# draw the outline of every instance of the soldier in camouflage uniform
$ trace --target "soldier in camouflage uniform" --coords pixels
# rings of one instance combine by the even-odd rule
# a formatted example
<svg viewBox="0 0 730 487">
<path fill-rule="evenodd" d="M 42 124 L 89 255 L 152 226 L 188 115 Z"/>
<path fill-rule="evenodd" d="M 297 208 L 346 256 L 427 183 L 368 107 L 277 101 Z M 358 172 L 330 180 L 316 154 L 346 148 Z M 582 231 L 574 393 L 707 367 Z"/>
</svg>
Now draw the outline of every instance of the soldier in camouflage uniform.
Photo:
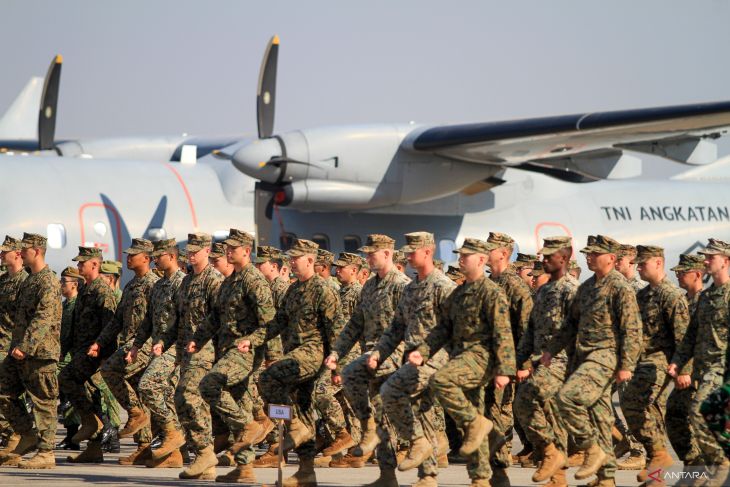
<svg viewBox="0 0 730 487">
<path fill-rule="evenodd" d="M 122 268 L 122 263 L 114 260 L 103 260 L 100 272 L 101 278 L 106 282 L 113 291 L 117 305 L 121 301 L 122 295 L 122 291 L 119 284 L 121 278 Z"/>
<path fill-rule="evenodd" d="M 394 253 L 393 260 L 395 266 L 400 272 L 405 273 L 408 264 L 408 260 L 406 254 L 399 250 Z"/>
<path fill-rule="evenodd" d="M 677 455 L 686 467 L 700 466 L 703 462 L 701 453 L 689 421 L 692 399 L 696 390 L 696 385 L 692 380 L 691 375 L 692 360 L 685 366 L 684 374 L 679 374 L 674 380 L 674 387 L 667 401 L 665 421 L 668 436 L 671 444 Z M 687 300 L 690 318 L 695 314 L 701 293 L 704 287 L 703 278 L 705 274 L 704 255 L 681 254 L 678 265 L 671 269 L 676 275 L 680 287 L 686 291 L 685 299 Z"/>
<path fill-rule="evenodd" d="M 327 283 L 332 286 L 335 291 L 339 292 L 340 284 L 336 277 L 331 274 L 331 270 L 334 260 L 334 255 L 333 253 L 323 249 L 319 249 L 317 255 L 317 260 L 315 264 L 315 272 L 321 277 L 326 280 Z"/>
<path fill-rule="evenodd" d="M 638 474 L 637 479 L 641 482 L 646 481 L 650 472 L 671 466 L 673 461 L 666 448 L 666 432 L 664 417 L 671 378 L 666 373 L 668 361 L 674 354 L 676 346 L 684 337 L 689 321 L 689 313 L 686 301 L 678 287 L 669 281 L 664 270 L 664 250 L 660 247 L 638 245 L 636 261 L 641 278 L 650 284 L 637 292 L 637 300 L 641 314 L 643 329 L 643 342 L 642 351 L 632 378 L 626 385 L 622 407 L 625 418 L 632 433 L 643 445 L 649 458 L 648 465 Z"/>
<path fill-rule="evenodd" d="M 411 443 L 407 457 L 397 466 L 402 472 L 417 467 L 419 480 L 415 485 L 422 487 L 437 485 L 438 468 L 436 458 L 439 447 L 439 433 L 443 436 L 443 420 L 439 426 L 437 416 L 440 406 L 435 405 L 428 387 L 429 378 L 448 361 L 448 354 L 443 350 L 431 356 L 429 360 L 421 365 L 406 363 L 388 378 L 380 389 L 385 413 L 394 425 L 400 439 Z M 375 369 L 381 357 L 388 357 L 403 343 L 406 354 L 422 342 L 439 321 L 443 319 L 443 304 L 456 286 L 443 272 L 435 267 L 433 257 L 435 246 L 433 234 L 425 232 L 413 232 L 405 235 L 407 245 L 401 249 L 408 257 L 411 267 L 418 272 L 417 278 L 409 283 L 404 290 L 392 322 L 382 335 L 370 356 L 369 366 Z"/>
<path fill-rule="evenodd" d="M 226 245 L 221 242 L 214 242 L 212 245 L 212 249 L 209 257 L 209 261 L 212 267 L 220 273 L 225 278 L 232 274 L 234 270 L 233 265 L 229 263 L 226 257 Z"/>
<path fill-rule="evenodd" d="M 717 440 L 709 429 L 700 411 L 700 406 L 712 392 L 723 386 L 728 347 L 728 322 L 730 310 L 730 244 L 711 238 L 706 248 L 699 253 L 705 256 L 706 271 L 713 279 L 712 285 L 701 293 L 696 310 L 692 317 L 684 339 L 677 349 L 667 372 L 673 377 L 681 376 L 680 371 L 685 371 L 688 363 L 692 359 L 692 379 L 700 383 L 690 405 L 690 419 L 692 430 L 702 453 L 703 462 L 708 468 L 714 479 L 724 479 L 727 475 L 730 464 Z"/>
<path fill-rule="evenodd" d="M 455 252 L 460 254 L 459 265 L 466 278 L 466 282 L 451 293 L 445 304 L 444 317 L 420 345 L 408 354 L 407 361 L 416 365 L 430 359 L 443 347 L 448 353 L 449 361 L 430 378 L 430 387 L 436 398 L 465 434 L 460 453 L 467 461 L 467 471 L 471 480 L 471 487 L 489 487 L 492 474 L 489 461 L 489 442 L 488 435 L 493 426 L 492 422 L 481 414 L 484 410 L 484 386 L 493 381 L 497 390 L 503 390 L 510 382 L 510 376 L 515 375 L 515 352 L 509 317 L 509 307 L 505 293 L 499 286 L 485 276 L 485 266 L 488 260 L 488 254 L 494 245 L 477 239 L 466 238 L 462 247 Z"/>
<path fill-rule="evenodd" d="M 542 262 L 536 262 L 534 268 L 530 274 L 532 279 L 531 283 L 531 287 L 533 295 L 545 284 L 549 281 L 550 275 L 544 270 Z"/>
<path fill-rule="evenodd" d="M 570 237 L 551 237 L 544 239 L 544 247 L 538 252 L 543 255 L 543 267 L 551 279 L 536 292 L 527 329 L 520 340 L 517 350 L 516 361 L 518 369 L 517 378 L 521 383 L 517 391 L 514 406 L 515 417 L 526 426 L 525 432 L 538 458 L 542 458 L 542 462 L 532 478 L 533 482 L 541 482 L 549 478 L 551 487 L 567 486 L 564 466 L 567 455 L 567 434 L 560 420 L 555 397 L 566 379 L 569 359 L 566 351 L 562 351 L 553 358 L 549 367 L 541 366 L 539 361 L 542 351 L 555 334 L 564 326 L 579 285 L 576 279 L 568 273 L 569 261 L 572 254 L 572 241 Z"/>
<path fill-rule="evenodd" d="M 569 272 L 575 279 L 579 280 L 582 270 L 580 266 L 578 264 L 576 260 L 570 260 Z"/>
<path fill-rule="evenodd" d="M 528 286 L 532 286 L 532 277 L 530 274 L 535 267 L 535 263 L 539 261 L 539 256 L 531 254 L 518 253 L 516 259 L 512 264 L 517 274 Z"/>
<path fill-rule="evenodd" d="M 17 296 L 22 282 L 27 278 L 28 274 L 23 267 L 23 262 L 20 252 L 22 248 L 21 241 L 7 235 L 0 249 L 0 258 L 7 271 L 0 276 L 0 362 L 4 360 L 8 353 L 12 334 Z M 8 422 L 0 410 L 0 435 L 7 441 L 7 446 L 0 453 L 1 455 L 13 452 L 21 439 L 20 435 L 13 434 L 12 425 Z"/>
<path fill-rule="evenodd" d="M 370 369 L 367 364 L 371 353 L 385 329 L 390 325 L 403 291 L 409 280 L 406 276 L 395 268 L 392 259 L 395 240 L 385 235 L 373 234 L 368 236 L 367 245 L 358 249 L 367 255 L 368 265 L 376 274 L 363 285 L 360 302 L 345 326 L 325 364 L 330 370 L 336 370 L 340 358 L 348 355 L 356 343 L 360 343 L 363 354 L 344 368 L 342 373 L 346 396 L 361 424 L 362 436 L 360 443 L 353 451 L 354 456 L 369 457 L 375 449 L 381 476 L 371 487 L 390 486 L 397 482 L 395 477 L 397 440 L 395 431 L 383 411 L 380 395 L 380 387 L 402 362 L 402 345 L 388 358 L 380 357 L 378 370 Z"/>
<path fill-rule="evenodd" d="M 630 380 L 641 350 L 641 323 L 635 293 L 614 267 L 619 244 L 611 238 L 599 235 L 582 252 L 586 253 L 588 266 L 595 274 L 579 287 L 565 326 L 558 331 L 547 345 L 541 360 L 542 365 L 550 366 L 553 357 L 575 342 L 574 368 L 557 396 L 557 402 L 561 417 L 578 450 L 584 453 L 584 463 L 574 476 L 580 480 L 598 473 L 598 486 L 614 486 L 615 462 L 611 440 L 610 426 L 614 421 L 611 405 L 611 386 L 614 381 L 622 382 Z"/>
<path fill-rule="evenodd" d="M 155 242 L 152 254 L 157 268 L 164 274 L 152 287 L 145 317 L 139 327 L 129 356 L 136 362 L 139 352 L 150 341 L 151 345 L 150 362 L 139 381 L 138 391 L 140 400 L 149 409 L 153 428 L 162 432 L 163 441 L 160 447 L 152 452 L 152 459 L 146 463 L 149 467 L 182 467 L 182 456 L 179 450 L 186 442 L 177 415 L 174 400 L 174 392 L 179 380 L 179 366 L 176 362 L 177 314 L 176 304 L 178 297 L 178 291 L 185 274 L 180 271 L 177 259 L 178 249 L 175 239 L 167 239 Z"/>
<path fill-rule="evenodd" d="M 88 355 L 89 349 L 106 325 L 114 319 L 116 303 L 112 290 L 100 276 L 102 260 L 101 249 L 92 247 L 79 247 L 79 255 L 72 260 L 78 262 L 79 273 L 86 281 L 77 298 L 73 316 L 72 337 L 69 341 L 68 349 L 71 354 L 71 362 L 59 374 L 59 385 L 81 418 L 81 430 L 71 439 L 76 443 L 86 440 L 90 440 L 85 451 L 74 457 L 67 458 L 71 463 L 95 463 L 103 461 L 100 433 L 103 427 L 99 389 L 93 378 L 97 373 L 103 357 L 108 357 L 116 348 L 108 347 L 95 355 Z"/>
<path fill-rule="evenodd" d="M 62 316 L 60 332 L 60 341 L 61 351 L 59 356 L 58 373 L 70 363 L 71 357 L 69 352 L 72 338 L 73 314 L 78 293 L 83 280 L 76 268 L 68 267 L 62 271 L 60 282 L 62 295 L 64 299 L 62 306 Z M 67 431 L 66 437 L 57 445 L 55 449 L 74 450 L 80 450 L 80 446 L 72 441 L 72 437 L 78 432 L 80 421 L 77 413 L 67 400 L 63 391 L 59 391 L 59 398 L 62 405 L 60 413 L 63 417 L 62 422 Z"/>
<path fill-rule="evenodd" d="M 292 404 L 292 419 L 288 433 L 282 440 L 284 449 L 295 449 L 299 457 L 299 469 L 293 476 L 285 479 L 281 487 L 316 486 L 316 479 L 314 471 L 315 443 L 315 426 L 313 393 L 317 377 L 322 371 L 322 362 L 334 345 L 335 339 L 342 329 L 343 324 L 337 294 L 314 270 L 318 246 L 315 242 L 299 239 L 287 253 L 291 258 L 292 268 L 298 280 L 290 286 L 275 319 L 268 329 L 266 335 L 267 340 L 281 334 L 284 354 L 282 358 L 271 365 L 261 374 L 259 385 L 260 392 L 266 404 Z"/>
<path fill-rule="evenodd" d="M 445 272 L 446 276 L 450 278 L 455 284 L 460 285 L 465 281 L 465 277 L 458 267 L 448 266 L 448 269 L 446 273 Z"/>
<path fill-rule="evenodd" d="M 1 461 L 2 466 L 17 465 L 22 469 L 47 469 L 56 467 L 53 451 L 57 424 L 56 409 L 58 399 L 57 364 L 60 353 L 60 324 L 62 313 L 60 285 L 51 269 L 45 264 L 46 238 L 40 235 L 24 233 L 21 254 L 24 265 L 32 272 L 20 285 L 15 303 L 14 323 L 9 353 L 0 365 L 0 410 L 20 435 L 37 441 L 37 453 L 29 460 L 22 460 L 20 454 L 12 454 Z M 33 404 L 32 416 L 27 410 L 24 403 L 19 397 L 25 393 Z"/>
</svg>

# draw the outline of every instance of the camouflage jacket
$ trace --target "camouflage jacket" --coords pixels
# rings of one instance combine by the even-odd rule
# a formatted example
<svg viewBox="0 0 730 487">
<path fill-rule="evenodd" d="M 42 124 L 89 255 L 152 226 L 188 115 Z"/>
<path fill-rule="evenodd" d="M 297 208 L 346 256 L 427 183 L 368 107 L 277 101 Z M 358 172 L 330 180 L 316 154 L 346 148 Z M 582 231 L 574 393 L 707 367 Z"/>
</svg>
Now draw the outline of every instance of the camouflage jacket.
<svg viewBox="0 0 730 487">
<path fill-rule="evenodd" d="M 637 293 L 637 301 L 641 314 L 643 327 L 642 331 L 643 343 L 641 359 L 644 360 L 657 353 L 661 353 L 665 356 L 660 359 L 668 364 L 674 354 L 676 347 L 683 339 L 689 323 L 689 313 L 687 303 L 678 287 L 665 277 L 657 286 L 648 285 Z"/>
<path fill-rule="evenodd" d="M 266 335 L 267 341 L 276 336 L 281 335 L 284 354 L 297 348 L 305 347 L 315 352 L 326 354 L 332 349 L 335 339 L 342 329 L 343 323 L 337 294 L 321 277 L 316 275 L 304 282 L 298 281 L 289 286 L 282 306 L 277 310 L 275 319 L 268 327 Z"/>
<path fill-rule="evenodd" d="M 508 300 L 512 333 L 516 348 L 521 337 L 527 328 L 533 304 L 531 288 L 516 274 L 514 269 L 510 267 L 503 272 L 497 277 L 491 277 L 492 280 L 502 288 L 506 295 Z"/>
<path fill-rule="evenodd" d="M 640 278 L 636 273 L 633 278 L 629 279 L 627 279 L 627 281 L 635 292 L 639 293 L 638 292 L 648 286 L 647 282 L 640 279 Z"/>
<path fill-rule="evenodd" d="M 330 276 L 325 280 L 328 285 L 330 285 L 338 294 L 340 290 L 341 289 L 341 285 L 337 278 L 334 276 Z"/>
<path fill-rule="evenodd" d="M 360 302 L 363 287 L 356 279 L 352 284 L 341 286 L 339 294 L 343 319 L 347 322 L 349 321 L 354 311 Z"/>
<path fill-rule="evenodd" d="M 133 345 L 139 349 L 151 338 L 152 345 L 162 344 L 164 350 L 174 347 L 178 329 L 178 316 L 176 306 L 179 288 L 186 274 L 179 270 L 169 277 L 163 276 L 153 285 L 150 295 L 145 318 L 140 326 Z"/>
<path fill-rule="evenodd" d="M 582 363 L 586 358 L 610 368 L 633 372 L 641 351 L 642 341 L 642 326 L 636 298 L 636 294 L 624 277 L 618 271 L 613 270 L 599 281 L 593 276 L 581 284 L 578 290 L 565 326 L 555 334 L 546 351 L 555 356 L 575 341 L 577 363 Z"/>
<path fill-rule="evenodd" d="M 698 292 L 695 296 L 691 298 L 685 293 L 685 300 L 687 301 L 690 319 L 695 313 L 698 305 L 701 292 Z"/>
<path fill-rule="evenodd" d="M 16 301 L 19 291 L 21 283 L 28 277 L 28 273 L 22 268 L 14 274 L 7 272 L 0 276 L 0 352 L 6 353 L 10 352 L 9 346 L 11 341 L 12 333 L 14 326 L 14 316 L 17 305 Z"/>
<path fill-rule="evenodd" d="M 285 279 L 281 277 L 277 277 L 269 283 L 272 295 L 273 302 L 276 310 L 280 308 L 283 302 L 287 290 L 289 286 L 289 282 Z M 268 341 L 265 345 L 265 359 L 268 361 L 273 361 L 281 359 L 283 355 L 281 340 L 280 335 Z"/>
<path fill-rule="evenodd" d="M 64 358 L 69 352 L 71 348 L 72 333 L 73 327 L 73 315 L 77 298 L 76 296 L 72 298 L 69 298 L 63 301 L 62 308 L 62 314 L 60 334 L 60 339 L 61 351 L 59 356 L 59 360 L 63 360 Z"/>
<path fill-rule="evenodd" d="M 527 329 L 519 341 L 517 352 L 517 366 L 523 369 L 532 367 L 533 362 L 537 361 L 556 332 L 564 326 L 580 283 L 571 274 L 566 274 L 556 281 L 550 281 L 543 285 L 536 293 L 533 307 Z M 567 365 L 568 355 L 564 349 L 553 359 Z"/>
<path fill-rule="evenodd" d="M 269 284 L 263 275 L 253 264 L 249 263 L 240 271 L 235 271 L 224 279 L 219 289 L 212 311 L 195 332 L 193 339 L 199 347 L 203 347 L 212 337 L 217 336 L 217 341 L 216 345 L 220 355 L 231 349 L 236 348 L 240 341 L 249 340 L 253 351 L 265 343 L 266 329 L 275 316 L 275 310 Z"/>
<path fill-rule="evenodd" d="M 178 291 L 177 300 L 178 323 L 177 346 L 177 356 L 179 360 L 190 355 L 186 350 L 187 344 L 193 340 L 194 334 L 212 312 L 223 277 L 212 266 L 207 265 L 200 274 L 189 273 L 184 277 Z M 194 355 L 194 360 L 212 363 L 216 357 L 213 343 L 209 342 Z"/>
<path fill-rule="evenodd" d="M 417 349 L 426 360 L 443 347 L 452 358 L 467 351 L 481 356 L 486 362 L 495 364 L 496 375 L 514 376 L 516 372 L 514 340 L 512 335 L 509 314 L 509 306 L 504 290 L 485 276 L 472 283 L 466 282 L 456 288 L 446 300 L 443 318 Z"/>
<path fill-rule="evenodd" d="M 694 357 L 694 363 L 692 367 L 692 374 L 695 380 L 701 380 L 704 374 L 717 371 L 721 373 L 725 372 L 728 337 L 728 321 L 730 317 L 730 282 L 720 286 L 712 285 L 701 293 L 695 313 L 691 317 L 687 331 L 672 360 L 679 368 L 684 370 L 685 364 Z"/>
<path fill-rule="evenodd" d="M 121 301 L 123 293 L 122 289 L 118 288 L 113 288 L 112 291 L 116 306 L 118 306 Z"/>
<path fill-rule="evenodd" d="M 140 277 L 136 276 L 125 285 L 121 300 L 118 304 L 113 320 L 105 326 L 96 341 L 103 348 L 120 346 L 130 348 L 139 328 L 147 313 L 148 304 L 152 288 L 159 278 L 154 272 L 148 271 L 145 275 Z"/>
<path fill-rule="evenodd" d="M 403 291 L 410 279 L 394 267 L 382 279 L 375 273 L 363 286 L 360 302 L 354 310 L 343 331 L 337 339 L 333 352 L 338 358 L 346 356 L 356 343 L 360 343 L 363 352 L 370 352 L 377 343 L 385 329 L 390 325 Z M 393 359 L 400 364 L 400 357 Z M 385 361 L 381 358 L 381 364 Z"/>
<path fill-rule="evenodd" d="M 416 279 L 411 281 L 405 288 L 398 305 L 393 319 L 389 327 L 383 332 L 373 352 L 380 357 L 388 358 L 403 341 L 404 345 L 404 354 L 414 350 L 422 343 L 438 322 L 444 320 L 444 303 L 456 286 L 440 269 L 434 269 L 426 278 L 420 281 Z"/>
<path fill-rule="evenodd" d="M 80 353 L 86 354 L 90 346 L 94 343 L 104 327 L 113 320 L 116 308 L 116 302 L 113 290 L 98 276 L 93 282 L 83 285 L 77 297 L 73 315 L 73 324 L 70 350 L 72 354 Z M 102 355 L 106 355 L 113 350 L 106 349 Z"/>
<path fill-rule="evenodd" d="M 38 272 L 30 275 L 21 284 L 16 302 L 15 325 L 13 329 L 12 338 L 10 349 L 17 348 L 26 354 L 36 359 L 52 360 L 57 361 L 60 355 L 60 327 L 62 315 L 60 284 L 50 268 L 47 266 Z"/>
</svg>

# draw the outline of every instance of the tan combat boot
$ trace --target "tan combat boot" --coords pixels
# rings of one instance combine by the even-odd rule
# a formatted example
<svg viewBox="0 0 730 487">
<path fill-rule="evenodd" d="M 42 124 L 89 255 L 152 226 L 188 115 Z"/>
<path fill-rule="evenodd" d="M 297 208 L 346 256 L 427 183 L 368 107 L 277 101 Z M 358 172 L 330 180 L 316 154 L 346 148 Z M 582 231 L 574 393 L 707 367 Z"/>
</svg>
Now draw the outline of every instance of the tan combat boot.
<svg viewBox="0 0 730 487">
<path fill-rule="evenodd" d="M 346 428 L 342 428 L 342 429 L 338 431 L 334 439 L 333 443 L 326 447 L 322 452 L 322 456 L 330 456 L 348 449 L 355 445 L 355 442 Z"/>
<path fill-rule="evenodd" d="M 234 456 L 230 450 L 226 450 L 223 454 L 219 455 L 218 458 L 217 466 L 231 466 L 235 465 L 235 460 Z"/>
<path fill-rule="evenodd" d="M 489 479 L 479 478 L 474 478 L 476 479 L 471 479 L 471 483 L 469 487 L 491 487 L 491 483 Z"/>
<path fill-rule="evenodd" d="M 163 441 L 160 447 L 156 450 L 152 451 L 152 457 L 158 460 L 165 458 L 171 453 L 182 447 L 186 442 L 185 438 L 181 430 L 177 428 L 173 421 L 164 425 L 163 430 Z"/>
<path fill-rule="evenodd" d="M 617 470 L 640 470 L 646 467 L 646 458 L 642 452 L 633 452 L 626 458 L 617 462 Z"/>
<path fill-rule="evenodd" d="M 13 458 L 17 456 L 21 456 L 31 452 L 36 449 L 38 442 L 37 432 L 33 430 L 25 434 L 17 435 L 17 440 L 11 437 L 7 448 L 0 453 L 0 462 L 4 462 L 6 458 Z M 13 449 L 9 449 L 12 445 Z"/>
<path fill-rule="evenodd" d="M 365 420 L 360 420 L 362 433 L 360 442 L 352 453 L 356 456 L 363 456 L 374 451 L 380 440 L 377 433 L 377 426 L 373 417 L 370 417 Z"/>
<path fill-rule="evenodd" d="M 411 446 L 405 459 L 398 464 L 398 470 L 403 472 L 417 467 L 432 455 L 433 451 L 432 444 L 425 437 L 421 437 L 411 442 Z"/>
<path fill-rule="evenodd" d="M 296 473 L 290 477 L 284 479 L 281 486 L 277 487 L 317 487 L 317 481 L 312 458 L 299 458 L 299 467 Z"/>
<path fill-rule="evenodd" d="M 674 462 L 672 458 L 669 454 L 666 449 L 659 449 L 654 451 L 646 467 L 641 470 L 637 475 L 637 479 L 639 482 L 643 482 L 647 481 L 649 473 L 659 469 L 665 469 L 671 466 Z"/>
<path fill-rule="evenodd" d="M 382 469 L 381 467 L 379 477 L 373 482 L 365 485 L 364 487 L 400 487 L 395 473 L 395 469 Z"/>
<path fill-rule="evenodd" d="M 173 451 L 165 457 L 161 458 L 154 457 L 150 459 L 145 462 L 145 466 L 148 468 L 183 468 L 183 460 L 182 455 L 179 449 Z"/>
<path fill-rule="evenodd" d="M 335 468 L 362 468 L 371 456 L 372 456 L 373 452 L 369 453 L 365 456 L 359 457 L 354 456 L 350 451 L 347 454 L 338 459 L 334 459 L 330 464 L 330 467 Z"/>
<path fill-rule="evenodd" d="M 465 427 L 464 437 L 462 445 L 460 449 L 460 455 L 467 457 L 476 451 L 479 447 L 484 439 L 493 428 L 493 422 L 481 415 L 477 415 L 477 417 Z"/>
<path fill-rule="evenodd" d="M 118 432 L 119 438 L 126 438 L 131 437 L 146 426 L 148 426 L 150 422 L 148 415 L 139 407 L 133 407 L 128 412 L 129 417 L 127 422 L 123 429 Z"/>
<path fill-rule="evenodd" d="M 72 437 L 72 441 L 77 444 L 81 443 L 83 441 L 89 440 L 102 430 L 104 426 L 102 420 L 92 413 L 81 414 L 81 426 L 77 433 Z"/>
<path fill-rule="evenodd" d="M 431 475 L 427 475 L 418 479 L 418 481 L 413 484 L 412 483 L 412 487 L 437 487 L 438 485 L 436 477 Z"/>
<path fill-rule="evenodd" d="M 103 463 L 103 454 L 100 440 L 96 440 L 94 441 L 89 441 L 85 450 L 79 454 L 74 456 L 68 456 L 66 460 L 70 463 Z"/>
<path fill-rule="evenodd" d="M 257 436 L 253 438 L 251 444 L 254 445 L 261 443 L 266 437 L 277 425 L 264 413 L 263 409 L 260 409 L 255 412 L 254 420 L 260 426 L 260 430 Z"/>
<path fill-rule="evenodd" d="M 330 468 L 330 465 L 334 457 L 330 456 L 319 456 L 314 458 L 313 464 L 315 468 Z"/>
<path fill-rule="evenodd" d="M 582 452 L 578 452 L 571 454 L 568 458 L 568 467 L 577 467 L 582 465 L 584 460 L 584 453 Z"/>
<path fill-rule="evenodd" d="M 56 467 L 54 452 L 46 450 L 48 451 L 38 451 L 34 456 L 27 460 L 20 461 L 17 468 L 24 469 L 52 469 Z"/>
<path fill-rule="evenodd" d="M 552 477 L 555 473 L 563 468 L 567 464 L 567 459 L 563 453 L 557 449 L 553 443 L 551 443 L 545 447 L 542 461 L 539 468 L 535 472 L 532 477 L 532 482 L 542 482 Z"/>
<path fill-rule="evenodd" d="M 256 483 L 256 479 L 253 467 L 250 463 L 246 465 L 238 465 L 231 471 L 224 475 L 220 475 L 215 478 L 215 482 L 232 483 L 244 483 L 249 484 Z"/>
<path fill-rule="evenodd" d="M 208 476 L 212 473 L 214 479 L 215 477 L 215 467 L 217 464 L 218 460 L 215 455 L 212 445 L 208 445 L 200 451 L 197 454 L 194 462 L 185 470 L 179 474 L 179 479 L 202 479 L 204 475 Z"/>
<path fill-rule="evenodd" d="M 438 442 L 437 465 L 439 469 L 448 468 L 449 464 L 448 457 L 448 453 L 450 449 L 448 438 L 444 431 L 438 431 Z"/>
<path fill-rule="evenodd" d="M 120 457 L 117 462 L 121 465 L 145 465 L 148 460 L 153 459 L 152 451 L 150 443 L 140 443 L 135 451 L 126 457 Z"/>
<path fill-rule="evenodd" d="M 547 483 L 542 487 L 568 487 L 566 476 L 567 469 L 559 469 L 550 479 L 548 483 Z"/>
<path fill-rule="evenodd" d="M 278 453 L 279 443 L 273 443 L 265 453 L 255 460 L 253 464 L 254 468 L 277 468 L 279 463 L 278 457 Z M 287 463 L 286 462 L 286 452 L 284 452 L 283 464 Z"/>
<path fill-rule="evenodd" d="M 310 440 L 315 436 L 313 431 L 298 418 L 293 418 L 290 424 L 289 430 L 283 440 L 283 448 L 286 450 L 293 450 L 295 449 L 304 443 Z"/>
<path fill-rule="evenodd" d="M 522 462 L 523 458 L 527 457 L 532 454 L 533 450 L 532 445 L 528 443 L 528 444 L 524 445 L 521 451 L 516 454 L 512 454 L 512 464 L 519 464 Z"/>
<path fill-rule="evenodd" d="M 13 433 L 8 439 L 7 445 L 0 451 L 0 459 L 5 456 L 10 454 L 15 452 L 14 451 L 20 442 L 21 440 L 21 435 L 17 433 Z"/>
<path fill-rule="evenodd" d="M 592 476 L 607 462 L 607 455 L 603 451 L 598 444 L 594 442 L 585 452 L 584 463 L 575 474 L 575 478 L 578 480 L 582 480 Z"/>
</svg>

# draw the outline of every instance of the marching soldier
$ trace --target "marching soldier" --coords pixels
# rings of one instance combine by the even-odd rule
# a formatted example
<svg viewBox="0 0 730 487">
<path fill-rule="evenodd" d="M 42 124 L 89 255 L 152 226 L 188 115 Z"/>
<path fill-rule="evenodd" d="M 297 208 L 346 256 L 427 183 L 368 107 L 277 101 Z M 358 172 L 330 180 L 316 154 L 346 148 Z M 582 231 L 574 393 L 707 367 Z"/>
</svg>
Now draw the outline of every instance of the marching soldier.
<svg viewBox="0 0 730 487">
<path fill-rule="evenodd" d="M 122 297 L 122 291 L 119 284 L 121 278 L 122 268 L 122 263 L 114 260 L 104 260 L 102 263 L 100 273 L 101 278 L 106 282 L 113 291 L 117 305 L 119 303 Z"/>
<path fill-rule="evenodd" d="M 535 262 L 535 266 L 530 274 L 532 279 L 531 283 L 531 287 L 533 292 L 533 297 L 537 290 L 549 281 L 550 277 L 549 273 L 546 272 L 543 267 L 543 262 Z"/>
<path fill-rule="evenodd" d="M 315 264 L 315 272 L 321 277 L 326 280 L 327 283 L 332 286 L 335 291 L 339 292 L 340 284 L 335 277 L 331 275 L 331 270 L 334 260 L 334 255 L 333 253 L 323 249 L 318 249 L 317 260 Z"/>
<path fill-rule="evenodd" d="M 212 249 L 209 258 L 211 266 L 220 273 L 224 278 L 227 277 L 234 272 L 234 266 L 228 262 L 226 255 L 226 247 L 225 243 L 219 242 L 212 243 Z"/>
<path fill-rule="evenodd" d="M 518 253 L 516 259 L 512 264 L 517 274 L 528 286 L 532 287 L 532 278 L 531 273 L 534 268 L 535 263 L 539 261 L 538 255 Z"/>
<path fill-rule="evenodd" d="M 405 273 L 407 268 L 408 260 L 406 254 L 399 250 L 394 252 L 393 261 L 395 266 L 400 272 Z"/>
<path fill-rule="evenodd" d="M 69 352 L 73 336 L 73 314 L 78 293 L 83 280 L 76 268 L 68 267 L 62 271 L 60 282 L 62 295 L 64 299 L 62 306 L 62 315 L 60 337 L 61 352 L 58 367 L 59 372 L 70 363 L 70 356 Z M 72 450 L 80 450 L 80 446 L 72 441 L 72 437 L 78 432 L 79 422 L 78 415 L 68 402 L 63 392 L 59 390 L 59 398 L 62 405 L 67 404 L 68 407 L 62 406 L 63 414 L 63 424 L 67 431 L 66 437 L 56 447 L 57 449 Z"/>
</svg>

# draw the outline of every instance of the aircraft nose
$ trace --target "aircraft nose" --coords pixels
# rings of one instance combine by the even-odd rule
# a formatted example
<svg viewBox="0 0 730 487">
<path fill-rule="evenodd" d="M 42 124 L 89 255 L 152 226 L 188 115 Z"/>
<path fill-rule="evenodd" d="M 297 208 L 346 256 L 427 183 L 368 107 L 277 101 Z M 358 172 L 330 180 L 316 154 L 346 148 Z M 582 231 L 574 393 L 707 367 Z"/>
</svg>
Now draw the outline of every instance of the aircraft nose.
<svg viewBox="0 0 730 487">
<path fill-rule="evenodd" d="M 274 183 L 278 180 L 281 170 L 279 164 L 269 163 L 271 159 L 282 155 L 281 147 L 278 141 L 273 138 L 254 140 L 239 149 L 233 154 L 232 159 L 234 166 L 247 175 L 254 178 L 265 182 Z"/>
</svg>

